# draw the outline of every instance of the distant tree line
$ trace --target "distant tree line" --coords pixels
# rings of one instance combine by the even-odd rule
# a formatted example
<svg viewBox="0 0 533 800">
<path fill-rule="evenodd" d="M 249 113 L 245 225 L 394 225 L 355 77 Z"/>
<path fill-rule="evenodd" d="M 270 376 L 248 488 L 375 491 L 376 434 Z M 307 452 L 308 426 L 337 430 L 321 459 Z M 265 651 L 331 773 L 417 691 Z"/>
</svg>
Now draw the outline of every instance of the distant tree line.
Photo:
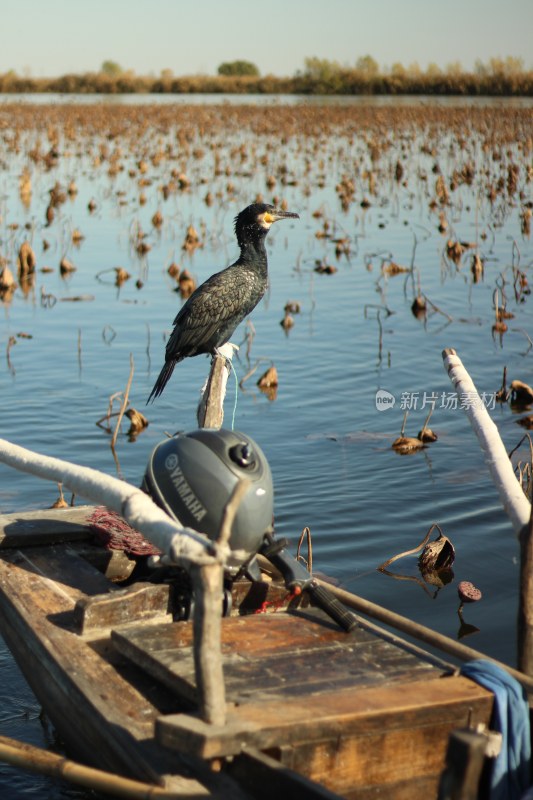
<svg viewBox="0 0 533 800">
<path fill-rule="evenodd" d="M 486 63 L 478 61 L 472 71 L 465 71 L 459 62 L 453 62 L 443 69 L 432 63 L 423 71 L 416 62 L 406 67 L 398 62 L 383 70 L 371 56 L 366 55 L 357 59 L 354 66 L 347 66 L 331 60 L 315 57 L 305 58 L 303 69 L 290 77 L 262 76 L 257 66 L 251 62 L 241 59 L 220 64 L 217 76 L 195 75 L 178 77 L 169 69 L 162 70 L 159 76 L 139 76 L 111 60 L 104 61 L 99 71 L 48 78 L 21 76 L 12 71 L 0 75 L 0 93 L 46 92 L 53 93 L 92 93 L 113 94 L 136 93 L 236 93 L 334 95 L 400 95 L 452 95 L 533 96 L 533 70 L 525 68 L 522 59 L 511 56 L 504 58 L 492 58 Z"/>
</svg>

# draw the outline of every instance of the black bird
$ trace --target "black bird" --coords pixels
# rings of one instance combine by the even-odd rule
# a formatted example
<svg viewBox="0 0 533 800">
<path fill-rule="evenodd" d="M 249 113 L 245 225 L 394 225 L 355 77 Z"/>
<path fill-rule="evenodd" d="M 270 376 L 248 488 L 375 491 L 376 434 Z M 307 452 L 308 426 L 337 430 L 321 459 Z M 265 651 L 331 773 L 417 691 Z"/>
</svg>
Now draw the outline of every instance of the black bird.
<svg viewBox="0 0 533 800">
<path fill-rule="evenodd" d="M 163 391 L 177 363 L 185 358 L 205 353 L 213 354 L 228 341 L 239 324 L 255 307 L 263 296 L 267 287 L 267 256 L 264 240 L 272 224 L 278 220 L 286 218 L 299 218 L 298 214 L 281 210 L 267 204 L 255 203 L 242 210 L 235 219 L 235 232 L 240 249 L 240 255 L 236 262 L 225 269 L 213 275 L 197 288 L 180 310 L 174 321 L 174 329 L 166 345 L 165 363 L 151 392 L 147 402 L 157 398 Z"/>
</svg>

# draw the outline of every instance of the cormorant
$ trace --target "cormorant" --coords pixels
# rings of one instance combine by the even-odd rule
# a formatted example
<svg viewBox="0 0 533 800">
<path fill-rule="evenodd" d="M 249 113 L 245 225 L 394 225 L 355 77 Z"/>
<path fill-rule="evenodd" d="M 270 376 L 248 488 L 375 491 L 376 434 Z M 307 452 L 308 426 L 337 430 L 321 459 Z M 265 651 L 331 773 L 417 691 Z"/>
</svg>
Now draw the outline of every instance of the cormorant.
<svg viewBox="0 0 533 800">
<path fill-rule="evenodd" d="M 174 321 L 174 328 L 166 346 L 165 363 L 149 396 L 147 403 L 158 397 L 163 391 L 177 363 L 185 358 L 205 353 L 215 354 L 216 350 L 228 341 L 239 324 L 255 307 L 263 296 L 267 287 L 267 256 L 264 240 L 272 224 L 278 220 L 286 218 L 299 218 L 298 214 L 278 209 L 269 204 L 255 203 L 242 210 L 235 219 L 235 232 L 240 249 L 240 255 L 236 262 L 210 277 L 196 289 L 178 313 Z"/>
</svg>

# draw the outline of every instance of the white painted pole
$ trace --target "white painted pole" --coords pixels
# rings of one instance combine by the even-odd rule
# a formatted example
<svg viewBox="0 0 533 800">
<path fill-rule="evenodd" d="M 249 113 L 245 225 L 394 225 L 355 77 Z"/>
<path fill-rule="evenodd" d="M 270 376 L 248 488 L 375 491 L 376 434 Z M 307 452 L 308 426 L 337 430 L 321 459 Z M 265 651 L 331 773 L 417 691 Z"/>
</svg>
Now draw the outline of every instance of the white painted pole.
<svg viewBox="0 0 533 800">
<path fill-rule="evenodd" d="M 517 536 L 528 525 L 531 514 L 531 505 L 517 479 L 496 425 L 491 418 L 471 378 L 454 350 L 450 348 L 443 351 L 444 365 L 458 393 L 460 403 L 467 415 L 480 444 L 484 456 L 504 509 L 510 518 Z"/>
<path fill-rule="evenodd" d="M 59 459 L 41 455 L 0 438 L 0 461 L 11 467 L 60 484 L 92 502 L 104 505 L 117 513 L 167 555 L 172 562 L 186 566 L 193 564 L 201 566 L 216 563 L 224 563 L 230 551 L 227 546 L 219 545 L 191 529 L 180 527 L 141 490 L 123 481 L 91 468 L 81 466 Z"/>
</svg>

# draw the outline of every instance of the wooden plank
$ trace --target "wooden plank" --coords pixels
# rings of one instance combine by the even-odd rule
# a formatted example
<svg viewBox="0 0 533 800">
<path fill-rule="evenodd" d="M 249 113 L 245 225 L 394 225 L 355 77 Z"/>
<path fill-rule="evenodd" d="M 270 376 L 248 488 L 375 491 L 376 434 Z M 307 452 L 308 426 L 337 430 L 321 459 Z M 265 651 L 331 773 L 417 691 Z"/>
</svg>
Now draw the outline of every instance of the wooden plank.
<svg viewBox="0 0 533 800">
<path fill-rule="evenodd" d="M 89 542 L 75 543 L 69 543 L 70 548 L 76 552 L 102 573 L 111 581 L 119 583 L 128 579 L 131 575 L 137 563 L 135 559 L 129 557 L 123 550 L 109 550 L 101 545 Z"/>
<path fill-rule="evenodd" d="M 96 595 L 111 591 L 116 591 L 117 587 L 67 544 L 58 544 L 45 547 L 30 547 L 4 552 L 3 557 L 6 563 L 15 565 L 28 574 L 25 579 L 31 583 L 35 579 L 39 585 L 43 584 L 48 588 L 42 598 L 45 609 L 47 601 L 53 603 L 49 598 L 49 592 L 54 596 L 64 596 L 67 601 L 66 607 L 71 608 L 82 597 Z M 35 596 L 35 603 L 40 604 L 40 598 Z"/>
<path fill-rule="evenodd" d="M 20 547 L 66 541 L 72 541 L 90 538 L 93 534 L 88 524 L 88 520 L 94 510 L 94 506 L 87 505 L 62 509 L 46 509 L 6 514 L 0 515 L 0 548 Z"/>
<path fill-rule="evenodd" d="M 228 773 L 237 779 L 242 786 L 250 791 L 257 800 L 270 800 L 276 798 L 295 800 L 340 800 L 339 795 L 288 768 L 273 758 L 255 749 L 250 749 L 231 760 L 226 768 Z"/>
<path fill-rule="evenodd" d="M 453 731 L 449 738 L 446 756 L 446 767 L 442 774 L 439 786 L 439 800 L 478 800 L 481 775 L 483 770 L 488 741 L 487 735 L 471 729 Z"/>
<path fill-rule="evenodd" d="M 409 647 L 389 642 L 386 635 L 360 625 L 347 634 L 318 614 L 299 612 L 293 615 L 279 614 L 223 619 L 222 648 L 227 696 L 233 702 L 242 702 L 260 695 L 296 696 L 342 686 L 358 687 L 395 680 L 413 680 L 425 676 L 437 676 L 443 673 L 442 664 L 436 665 L 429 657 L 423 658 L 410 652 Z M 112 633 L 113 642 L 120 652 L 188 701 L 194 702 L 196 697 L 193 657 L 191 644 L 192 632 L 189 623 L 178 623 L 171 625 L 152 626 L 149 630 L 132 628 Z"/>
<path fill-rule="evenodd" d="M 160 584 L 139 583 L 125 589 L 91 597 L 84 596 L 78 600 L 73 611 L 74 624 L 79 632 L 84 634 L 104 629 L 133 623 L 137 624 L 158 619 L 164 622 L 172 622 L 172 616 L 170 610 L 170 585 Z"/>
<path fill-rule="evenodd" d="M 479 722 L 488 723 L 492 707 L 492 694 L 462 676 L 449 676 L 443 678 L 373 687 L 358 690 L 348 689 L 325 692 L 301 698 L 267 698 L 263 701 L 248 702 L 228 710 L 228 718 L 226 727 L 207 726 L 196 717 L 181 714 L 162 717 L 157 721 L 157 737 L 165 746 L 187 752 L 192 752 L 205 758 L 237 753 L 249 746 L 265 749 L 311 742 L 331 742 L 338 748 L 340 740 L 380 741 L 385 735 L 394 741 L 394 747 L 407 746 L 414 729 L 421 728 L 426 732 L 435 726 L 440 732 L 466 724 L 470 718 L 472 726 Z"/>
</svg>

